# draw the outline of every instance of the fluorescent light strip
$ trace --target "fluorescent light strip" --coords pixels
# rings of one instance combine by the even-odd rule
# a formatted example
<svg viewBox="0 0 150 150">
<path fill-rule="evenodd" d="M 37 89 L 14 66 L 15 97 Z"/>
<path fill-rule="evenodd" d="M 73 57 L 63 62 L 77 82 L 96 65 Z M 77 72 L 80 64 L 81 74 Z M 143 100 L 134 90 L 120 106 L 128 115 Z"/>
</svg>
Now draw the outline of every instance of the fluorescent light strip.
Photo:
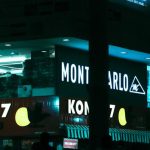
<svg viewBox="0 0 150 150">
<path fill-rule="evenodd" d="M 48 51 L 43 50 L 40 52 L 46 53 Z"/>
<path fill-rule="evenodd" d="M 0 69 L 0 73 L 6 73 L 7 71 L 3 69 Z"/>
<path fill-rule="evenodd" d="M 13 69 L 23 69 L 23 67 L 21 68 L 17 67 L 13 67 L 7 66 L 3 65 L 5 66 L 0 66 L 1 67 Z"/>
<path fill-rule="evenodd" d="M 67 38 L 64 38 L 63 41 L 64 42 L 68 42 L 71 41 Z"/>
<path fill-rule="evenodd" d="M 23 72 L 23 69 L 15 69 L 9 70 L 9 71 L 4 69 L 0 69 L 0 73 L 5 73 L 10 72 L 12 74 L 19 74 Z"/>
<path fill-rule="evenodd" d="M 10 43 L 6 43 L 4 44 L 6 47 L 10 47 L 12 45 Z"/>
<path fill-rule="evenodd" d="M 127 54 L 127 52 L 123 51 L 119 53 L 123 54 Z"/>
<path fill-rule="evenodd" d="M 7 62 L 11 62 L 24 61 L 26 60 L 26 57 L 24 56 L 14 56 L 10 57 L 6 57 L 0 58 L 0 63 Z"/>
<path fill-rule="evenodd" d="M 13 62 L 0 64 L 0 66 L 10 65 L 14 65 L 21 64 L 23 65 L 23 62 L 22 61 L 18 62 L 20 61 L 16 62 Z"/>
<path fill-rule="evenodd" d="M 19 70 L 11 70 L 11 74 L 19 74 L 23 72 L 23 70 L 21 69 L 17 69 Z"/>
</svg>

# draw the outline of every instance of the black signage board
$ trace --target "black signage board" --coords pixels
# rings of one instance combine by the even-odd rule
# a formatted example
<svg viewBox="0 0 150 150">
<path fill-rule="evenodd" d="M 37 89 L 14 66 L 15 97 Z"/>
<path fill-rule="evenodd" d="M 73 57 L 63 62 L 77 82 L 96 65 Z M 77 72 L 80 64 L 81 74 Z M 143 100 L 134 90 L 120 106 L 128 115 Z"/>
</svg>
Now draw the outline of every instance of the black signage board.
<svg viewBox="0 0 150 150">
<path fill-rule="evenodd" d="M 75 49 L 69 47 L 59 46 L 56 45 L 55 49 L 56 65 L 56 79 L 57 83 L 56 88 L 56 95 L 63 96 L 72 96 L 83 97 L 88 95 L 87 87 L 89 80 L 89 76 L 88 78 L 89 73 L 88 58 L 88 52 Z"/>
<path fill-rule="evenodd" d="M 108 76 L 109 97 L 109 101 L 110 103 L 122 106 L 139 107 L 146 108 L 147 104 L 147 66 L 144 64 L 136 62 L 130 61 L 123 59 L 116 58 L 110 57 L 109 61 Z"/>
<path fill-rule="evenodd" d="M 140 63 L 112 57 L 109 57 L 109 66 L 107 74 L 108 78 L 108 82 L 109 94 L 108 92 L 109 100 L 110 104 L 116 104 L 124 106 L 129 106 L 146 107 L 147 105 L 147 69 L 145 64 Z M 61 46 L 56 46 L 56 82 L 57 80 L 56 89 L 56 95 L 63 96 L 83 97 L 87 97 L 88 95 L 89 74 L 88 57 L 88 52 Z"/>
<path fill-rule="evenodd" d="M 148 129 L 149 128 L 147 123 L 147 119 L 148 113 L 149 115 L 148 109 L 140 107 L 129 107 L 129 106 L 127 107 L 123 106 L 115 105 L 114 114 L 113 112 L 113 117 L 111 118 L 109 118 L 109 127 L 112 128 L 128 129 L 137 130 L 143 130 L 143 131 Z M 121 109 L 124 109 L 124 114 L 121 114 Z M 110 114 L 112 110 L 110 108 Z M 120 118 L 119 116 L 120 114 Z"/>
<path fill-rule="evenodd" d="M 60 123 L 67 124 L 84 125 L 89 125 L 89 107 L 87 99 L 83 98 L 64 97 L 60 97 Z"/>
<path fill-rule="evenodd" d="M 133 129 L 142 130 L 148 129 L 150 123 L 147 121 L 149 117 L 149 113 L 146 107 L 147 107 L 147 68 L 146 64 L 124 59 L 113 57 L 109 57 L 109 65 L 108 70 L 106 75 L 108 78 L 108 85 L 106 85 L 108 88 L 108 95 L 110 107 L 115 105 L 113 117 L 108 116 L 110 121 L 110 127 L 119 128 Z M 64 123 L 79 124 L 88 124 L 88 114 L 84 114 L 85 112 L 83 110 L 82 114 L 78 114 L 77 110 L 80 112 L 81 107 L 88 106 L 83 102 L 88 100 L 88 81 L 87 79 L 89 71 L 88 58 L 88 52 L 83 51 L 71 48 L 60 46 L 56 46 L 56 75 L 57 80 L 56 95 L 60 95 L 60 122 Z M 121 125 L 121 119 L 118 118 L 120 113 L 122 116 L 121 110 L 124 109 L 125 113 L 123 114 L 125 117 L 124 124 L 126 121 L 126 125 Z M 71 107 L 70 109 L 71 113 L 67 112 L 69 111 L 68 104 L 69 99 Z M 109 109 L 111 114 L 112 109 Z M 78 101 L 81 100 L 82 104 Z M 75 102 L 71 101 L 75 99 Z"/>
<path fill-rule="evenodd" d="M 110 104 L 109 107 L 109 127 L 112 128 L 128 129 L 139 130 L 146 130 L 150 128 L 150 124 L 149 119 L 150 113 L 148 110 L 148 109 L 140 107 L 133 107 L 118 105 Z M 60 97 L 60 123 L 65 124 L 84 125 L 89 125 L 89 117 L 90 109 L 88 101 L 88 99 L 82 98 L 64 97 Z M 98 118 L 98 120 L 102 122 L 101 118 Z M 124 109 L 124 113 L 122 113 L 122 109 Z"/>
</svg>

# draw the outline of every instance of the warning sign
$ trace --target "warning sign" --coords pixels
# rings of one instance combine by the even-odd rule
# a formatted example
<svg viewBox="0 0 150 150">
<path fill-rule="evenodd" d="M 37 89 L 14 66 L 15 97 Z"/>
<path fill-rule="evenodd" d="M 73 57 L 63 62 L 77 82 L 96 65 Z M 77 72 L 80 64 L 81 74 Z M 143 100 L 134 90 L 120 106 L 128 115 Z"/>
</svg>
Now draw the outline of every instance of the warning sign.
<svg viewBox="0 0 150 150">
<path fill-rule="evenodd" d="M 145 94 L 145 92 L 141 84 L 136 76 L 135 76 L 132 82 L 129 92 L 132 93 L 141 94 Z"/>
</svg>

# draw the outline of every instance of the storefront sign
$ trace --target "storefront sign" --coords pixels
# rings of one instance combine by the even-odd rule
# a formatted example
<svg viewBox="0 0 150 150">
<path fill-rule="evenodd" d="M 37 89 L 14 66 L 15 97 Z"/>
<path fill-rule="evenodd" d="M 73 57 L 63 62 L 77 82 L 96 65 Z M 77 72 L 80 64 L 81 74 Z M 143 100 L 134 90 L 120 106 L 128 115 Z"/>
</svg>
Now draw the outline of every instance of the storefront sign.
<svg viewBox="0 0 150 150">
<path fill-rule="evenodd" d="M 63 98 L 61 96 L 60 101 L 60 113 L 61 117 L 59 117 L 63 119 L 61 121 L 62 123 L 75 124 L 81 124 L 88 125 L 88 119 L 90 111 L 89 110 L 89 106 L 88 101 L 75 99 Z M 114 119 L 116 115 L 118 116 L 118 121 L 117 121 L 120 125 L 121 126 L 125 126 L 127 124 L 126 117 L 126 113 L 124 108 L 120 107 L 120 108 L 118 111 L 117 109 L 118 107 L 116 105 L 112 104 L 109 105 L 110 114 L 109 118 L 112 119 Z M 119 113 L 117 115 L 116 111 Z"/>
<path fill-rule="evenodd" d="M 127 91 L 131 93 L 138 94 L 144 94 L 145 96 L 145 92 L 141 84 L 136 76 L 135 75 L 132 81 L 130 86 L 129 81 L 129 79 L 128 74 L 123 74 L 121 73 L 108 71 L 108 84 L 110 88 L 110 89 L 122 91 L 127 92 Z"/>
<path fill-rule="evenodd" d="M 89 108 L 88 101 L 84 100 L 86 99 L 70 98 L 64 97 L 60 97 L 60 122 L 62 123 L 69 124 L 84 125 L 88 125 L 89 119 L 88 121 L 89 110 L 90 112 Z"/>
<path fill-rule="evenodd" d="M 77 101 L 75 100 L 68 99 L 68 114 L 72 114 L 83 115 L 88 115 L 89 113 L 89 109 L 88 102 L 86 101 L 82 102 L 84 101 L 78 100 Z"/>
<path fill-rule="evenodd" d="M 147 105 L 147 93 L 146 95 L 147 87 L 147 66 L 144 64 L 132 61 L 111 57 L 109 57 L 109 61 L 108 78 L 108 92 L 109 102 L 120 106 L 122 105 L 123 106 L 141 107 L 145 108 Z"/>
<path fill-rule="evenodd" d="M 149 123 L 148 125 L 149 120 L 146 124 L 147 115 L 148 117 L 150 114 L 145 108 L 139 107 L 129 107 L 122 105 L 115 104 L 111 103 L 110 105 L 109 103 L 109 110 L 108 108 L 109 114 L 109 127 L 116 128 L 132 129 L 136 129 L 140 130 L 149 129 Z M 64 98 L 60 97 L 60 122 L 63 123 L 67 124 L 84 125 L 89 125 L 89 119 L 90 107 L 88 103 L 88 98 L 86 102 L 85 99 L 71 98 Z M 99 120 L 101 119 L 99 118 L 98 118 Z"/>
<path fill-rule="evenodd" d="M 44 96 L 40 97 L 21 98 L 9 99 L 1 99 L 0 106 L 0 113 L 1 117 L 0 122 L 0 136 L 3 137 L 10 136 L 8 137 L 17 136 L 36 136 L 36 132 L 41 132 L 45 131 L 54 133 L 58 131 L 59 123 L 59 97 L 55 96 Z"/>
<path fill-rule="evenodd" d="M 109 57 L 108 62 L 109 60 L 109 65 L 107 74 L 108 78 L 108 94 L 110 103 L 115 104 L 127 106 L 143 106 L 143 107 L 147 106 L 147 97 L 146 93 L 147 85 L 147 69 L 145 64 L 140 63 L 126 60 L 112 57 Z M 57 95 L 65 97 L 65 96 L 72 97 L 88 97 L 89 90 L 88 86 L 89 82 L 89 73 L 90 69 L 88 63 L 88 53 L 79 50 L 61 46 L 56 46 L 56 54 L 57 68 L 56 72 L 57 74 L 57 78 L 56 95 Z"/>
<path fill-rule="evenodd" d="M 2 102 L 1 107 L 3 110 L 1 117 L 3 118 L 7 117 L 7 115 L 9 111 L 11 104 L 12 103 L 3 103 Z"/>
<path fill-rule="evenodd" d="M 68 47 L 60 46 L 56 46 L 55 48 L 56 66 L 56 78 L 57 82 L 56 89 L 56 95 L 62 96 L 66 96 L 85 97 L 88 95 L 88 91 L 87 86 L 89 83 L 89 72 L 88 57 L 88 53 L 87 51 L 83 51 L 76 49 L 75 49 Z"/>
<path fill-rule="evenodd" d="M 61 81 L 64 82 L 64 81 L 69 82 L 81 84 L 88 84 L 89 82 L 89 67 L 87 66 L 78 65 L 74 64 L 64 63 L 66 62 L 61 62 L 62 65 L 61 70 L 62 70 L 61 73 Z"/>
</svg>

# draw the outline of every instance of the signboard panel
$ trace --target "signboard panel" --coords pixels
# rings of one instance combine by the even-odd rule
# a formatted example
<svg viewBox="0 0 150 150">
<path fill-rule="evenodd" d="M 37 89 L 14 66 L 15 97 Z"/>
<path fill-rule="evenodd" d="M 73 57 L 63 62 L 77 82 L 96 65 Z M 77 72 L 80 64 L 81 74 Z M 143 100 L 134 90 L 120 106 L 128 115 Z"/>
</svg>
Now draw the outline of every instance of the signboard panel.
<svg viewBox="0 0 150 150">
<path fill-rule="evenodd" d="M 146 122 L 147 121 L 146 118 L 146 114 L 148 114 L 147 110 L 146 108 L 138 107 L 131 107 L 127 106 L 115 105 L 115 106 L 112 117 L 109 118 L 109 127 L 112 128 L 120 128 L 127 129 L 140 130 L 144 130 L 148 129 L 148 126 Z M 112 112 L 112 109 L 109 110 Z"/>
<path fill-rule="evenodd" d="M 107 74 L 108 78 L 109 98 L 110 103 L 121 105 L 130 106 L 140 106 L 146 107 L 147 99 L 147 69 L 145 64 L 140 63 L 126 60 L 117 58 L 109 57 L 109 66 Z M 77 97 L 88 97 L 89 72 L 90 70 L 88 63 L 88 54 L 89 53 L 78 50 L 61 46 L 56 46 L 56 61 L 57 78 L 56 95 L 64 96 Z"/>
<path fill-rule="evenodd" d="M 0 112 L 0 136 L 3 137 L 8 136 L 6 137 L 19 136 L 36 136 L 36 133 L 46 131 L 44 132 L 56 133 L 58 129 L 59 125 L 59 98 L 55 96 L 45 96 L 41 97 L 24 98 L 6 99 L 2 99 L 0 102 L 0 107 L 1 105 Z"/>
<path fill-rule="evenodd" d="M 108 116 L 110 121 L 110 127 L 118 128 L 122 128 L 142 130 L 148 128 L 147 124 L 147 118 L 144 114 L 148 114 L 146 107 L 147 107 L 147 66 L 144 64 L 119 58 L 109 57 L 109 65 L 107 73 L 108 81 L 108 92 L 110 116 Z M 57 73 L 57 85 L 56 89 L 57 93 L 60 97 L 60 122 L 68 124 L 79 124 L 88 125 L 88 115 L 90 110 L 88 104 L 88 94 L 89 74 L 90 69 L 88 65 L 88 53 L 76 50 L 69 48 L 58 46 L 56 46 Z"/>
<path fill-rule="evenodd" d="M 136 62 L 134 62 L 122 59 L 110 57 L 109 62 L 108 80 L 109 94 L 109 102 L 115 104 L 116 104 L 124 106 L 141 107 L 146 108 L 147 104 L 147 66 L 144 64 Z"/>
<path fill-rule="evenodd" d="M 144 130 L 149 129 L 150 124 L 148 120 L 149 120 L 150 112 L 145 108 L 139 107 L 125 106 L 121 105 L 109 104 L 109 127 L 112 128 L 135 129 L 133 130 Z M 89 125 L 89 117 L 90 109 L 88 101 L 88 99 L 74 98 L 60 97 L 60 122 L 64 124 L 83 125 Z M 99 121 L 103 122 L 100 117 L 99 119 L 98 117 Z"/>
<path fill-rule="evenodd" d="M 65 96 L 72 96 L 83 97 L 88 95 L 87 86 L 89 82 L 89 75 L 88 56 L 88 52 L 83 51 L 76 49 L 60 46 L 56 46 L 55 52 L 56 60 L 56 72 L 57 78 L 56 95 Z"/>
<path fill-rule="evenodd" d="M 60 122 L 62 123 L 69 124 L 84 125 L 88 125 L 89 121 L 88 117 L 89 113 L 89 108 L 88 101 L 84 98 L 72 98 L 64 97 L 60 97 Z"/>
</svg>

